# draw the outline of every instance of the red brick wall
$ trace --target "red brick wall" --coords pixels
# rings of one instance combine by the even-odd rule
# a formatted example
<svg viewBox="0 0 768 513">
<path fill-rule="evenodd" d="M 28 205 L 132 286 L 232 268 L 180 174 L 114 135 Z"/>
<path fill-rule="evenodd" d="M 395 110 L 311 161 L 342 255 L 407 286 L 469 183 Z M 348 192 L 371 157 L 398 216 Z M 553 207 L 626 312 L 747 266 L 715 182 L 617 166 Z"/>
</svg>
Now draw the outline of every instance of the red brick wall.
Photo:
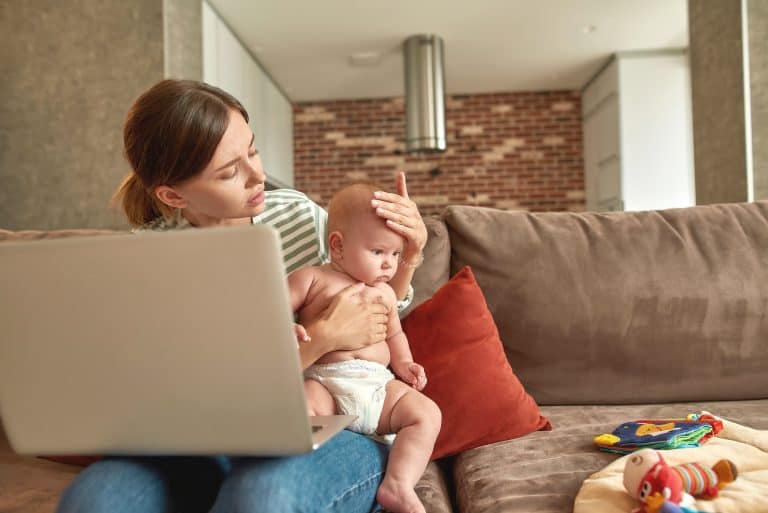
<svg viewBox="0 0 768 513">
<path fill-rule="evenodd" d="M 404 98 L 320 102 L 299 104 L 294 107 L 295 187 L 325 206 L 334 192 L 343 185 L 357 181 L 372 181 L 392 189 L 395 172 L 406 171 L 410 195 L 423 213 L 437 213 L 447 204 L 465 204 L 537 211 L 583 210 L 585 206 L 580 109 L 580 96 L 575 90 L 450 96 L 446 100 L 447 150 L 444 154 L 412 155 L 404 154 Z"/>
</svg>

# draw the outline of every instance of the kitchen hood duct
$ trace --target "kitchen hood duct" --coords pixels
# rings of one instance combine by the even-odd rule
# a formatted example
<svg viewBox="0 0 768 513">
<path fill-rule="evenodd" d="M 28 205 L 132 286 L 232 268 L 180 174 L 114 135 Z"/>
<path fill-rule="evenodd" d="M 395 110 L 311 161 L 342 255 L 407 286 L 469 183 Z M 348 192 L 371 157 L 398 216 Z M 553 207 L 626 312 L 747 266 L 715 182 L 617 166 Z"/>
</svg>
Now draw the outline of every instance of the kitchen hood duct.
<svg viewBox="0 0 768 513">
<path fill-rule="evenodd" d="M 445 151 L 446 147 L 444 81 L 444 56 L 443 41 L 439 36 L 422 34 L 409 37 L 404 43 L 406 130 L 405 148 L 407 152 L 415 152 L 428 153 Z"/>
</svg>

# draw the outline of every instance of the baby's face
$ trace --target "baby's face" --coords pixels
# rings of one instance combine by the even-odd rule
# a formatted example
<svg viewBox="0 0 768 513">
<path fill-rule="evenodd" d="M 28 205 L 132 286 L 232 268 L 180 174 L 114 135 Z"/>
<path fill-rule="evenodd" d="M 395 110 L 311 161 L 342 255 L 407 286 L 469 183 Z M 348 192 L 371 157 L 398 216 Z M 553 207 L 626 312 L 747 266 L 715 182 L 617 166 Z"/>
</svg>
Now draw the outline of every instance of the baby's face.
<svg viewBox="0 0 768 513">
<path fill-rule="evenodd" d="M 387 282 L 396 274 L 405 239 L 388 228 L 381 219 L 365 220 L 361 219 L 343 234 L 343 254 L 341 259 L 335 262 L 355 279 L 372 285 L 378 282 Z"/>
</svg>

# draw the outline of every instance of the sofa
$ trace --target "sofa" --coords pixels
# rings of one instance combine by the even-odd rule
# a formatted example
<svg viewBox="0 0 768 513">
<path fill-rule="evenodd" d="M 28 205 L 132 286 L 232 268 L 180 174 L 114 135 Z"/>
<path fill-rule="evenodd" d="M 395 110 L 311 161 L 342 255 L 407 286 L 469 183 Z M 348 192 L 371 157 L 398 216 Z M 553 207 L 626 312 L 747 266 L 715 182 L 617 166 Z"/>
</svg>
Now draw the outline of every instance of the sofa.
<svg viewBox="0 0 768 513">
<path fill-rule="evenodd" d="M 424 262 L 414 276 L 415 299 L 409 311 L 415 311 L 463 267 L 470 266 L 493 318 L 509 365 L 553 428 L 481 446 L 431 462 L 416 489 L 429 513 L 528 512 L 570 512 L 584 480 L 620 456 L 598 451 L 592 439 L 628 420 L 646 418 L 675 418 L 703 410 L 752 428 L 768 429 L 768 201 L 704 206 L 659 211 L 607 213 L 532 213 L 467 206 L 448 206 L 441 216 L 425 219 L 429 233 Z M 12 454 L 0 435 L 0 511 L 52 511 L 59 493 L 78 471 L 74 467 Z M 0 240 L 57 236 L 41 232 L 0 232 Z"/>
<path fill-rule="evenodd" d="M 494 319 L 510 365 L 554 429 L 478 447 L 431 464 L 418 486 L 419 493 L 431 513 L 570 512 L 584 480 L 620 456 L 598 451 L 592 439 L 631 419 L 677 418 L 703 410 L 752 428 L 768 429 L 768 201 L 705 206 L 649 212 L 591 213 L 532 213 L 450 205 L 438 219 L 427 219 L 429 237 L 424 265 L 415 272 L 415 309 L 464 266 L 471 267 Z"/>
</svg>

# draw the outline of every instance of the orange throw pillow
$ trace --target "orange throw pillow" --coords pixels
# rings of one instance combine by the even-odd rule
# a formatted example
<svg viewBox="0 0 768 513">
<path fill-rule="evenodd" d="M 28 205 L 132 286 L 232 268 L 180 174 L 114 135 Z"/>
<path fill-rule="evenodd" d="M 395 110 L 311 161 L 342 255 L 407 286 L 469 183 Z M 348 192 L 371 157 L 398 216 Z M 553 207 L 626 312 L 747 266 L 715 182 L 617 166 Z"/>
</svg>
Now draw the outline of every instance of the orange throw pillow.
<svg viewBox="0 0 768 513">
<path fill-rule="evenodd" d="M 60 463 L 85 467 L 102 459 L 102 456 L 39 456 L 40 458 Z"/>
<path fill-rule="evenodd" d="M 539 430 L 551 430 L 549 420 L 542 416 L 534 399 L 527 393 L 509 365 L 496 327 L 481 290 L 470 268 L 465 267 L 455 275 L 428 300 L 419 306 L 403 320 L 403 328 L 408 338 L 414 360 L 425 368 L 428 381 L 423 393 L 435 401 L 442 411 L 442 427 L 431 458 L 436 459 L 488 444 L 518 437 Z"/>
</svg>

